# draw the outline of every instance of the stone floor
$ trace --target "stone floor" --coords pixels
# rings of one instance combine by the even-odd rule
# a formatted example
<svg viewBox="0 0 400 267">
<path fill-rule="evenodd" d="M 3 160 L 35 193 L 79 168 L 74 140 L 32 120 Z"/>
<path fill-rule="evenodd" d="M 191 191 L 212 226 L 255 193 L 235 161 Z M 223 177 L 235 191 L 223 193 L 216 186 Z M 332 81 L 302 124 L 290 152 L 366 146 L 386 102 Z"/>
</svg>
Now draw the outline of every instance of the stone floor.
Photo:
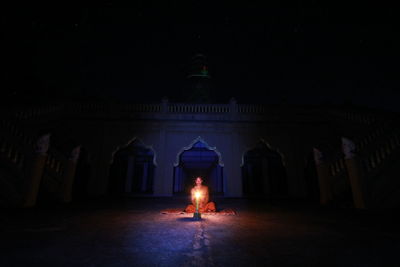
<svg viewBox="0 0 400 267">
<path fill-rule="evenodd" d="M 235 208 L 238 215 L 204 215 L 202 221 L 193 221 L 190 214 L 160 214 L 161 209 L 183 207 L 187 204 L 181 199 L 131 199 L 122 201 L 106 201 L 90 202 L 59 207 L 46 207 L 24 210 L 5 210 L 0 217 L 0 266 L 399 266 L 400 236 L 397 219 L 393 212 L 361 212 L 349 209 L 327 209 L 302 202 L 290 201 L 271 203 L 262 203 L 241 199 L 221 199 L 216 201 L 220 208 Z"/>
</svg>

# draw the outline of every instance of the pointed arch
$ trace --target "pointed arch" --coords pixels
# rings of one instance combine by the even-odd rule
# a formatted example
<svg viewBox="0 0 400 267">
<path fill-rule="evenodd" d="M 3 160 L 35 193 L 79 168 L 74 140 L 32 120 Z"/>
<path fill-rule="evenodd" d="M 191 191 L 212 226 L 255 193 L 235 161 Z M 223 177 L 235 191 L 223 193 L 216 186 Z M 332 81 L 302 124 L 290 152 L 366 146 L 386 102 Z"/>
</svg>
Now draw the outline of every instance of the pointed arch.
<svg viewBox="0 0 400 267">
<path fill-rule="evenodd" d="M 153 164 L 156 166 L 158 166 L 157 161 L 157 154 L 152 145 L 146 145 L 141 139 L 137 137 L 133 137 L 126 143 L 120 146 L 115 147 L 112 152 L 110 164 L 112 164 L 113 163 L 115 154 L 122 149 L 131 146 L 143 147 L 143 148 L 151 150 L 153 154 Z"/>
<path fill-rule="evenodd" d="M 207 142 L 203 140 L 203 139 L 199 136 L 191 142 L 188 146 L 181 148 L 177 154 L 174 164 L 174 168 L 175 167 L 179 166 L 181 154 L 184 152 L 189 150 L 193 148 L 196 143 L 201 142 L 208 150 L 213 151 L 217 154 L 218 158 L 218 164 L 220 167 L 224 167 L 224 163 L 223 162 L 221 153 L 218 151 L 216 147 L 213 147 L 209 146 Z"/>
<path fill-rule="evenodd" d="M 123 194 L 135 194 L 144 195 L 152 194 L 154 189 L 154 176 L 156 171 L 157 163 L 155 159 L 155 152 L 152 147 L 145 144 L 141 139 L 134 137 L 123 145 L 116 148 L 112 153 L 112 160 L 110 165 L 109 178 L 109 193 L 116 196 Z"/>
<path fill-rule="evenodd" d="M 286 168 L 285 168 L 283 155 L 277 149 L 273 149 L 264 139 L 260 139 L 252 148 L 246 149 L 242 156 L 242 161 L 241 165 L 242 173 L 243 193 L 249 196 L 266 197 L 284 196 L 287 192 L 287 179 Z"/>
<path fill-rule="evenodd" d="M 244 158 L 247 152 L 248 152 L 256 148 L 261 144 L 261 145 L 265 145 L 270 150 L 279 154 L 281 158 L 283 166 L 286 166 L 286 162 L 284 154 L 277 148 L 271 146 L 265 139 L 261 138 L 260 138 L 258 142 L 254 145 L 250 147 L 246 147 L 243 152 L 241 156 L 241 163 L 240 167 L 243 167 L 245 162 L 244 163 Z"/>
<path fill-rule="evenodd" d="M 225 191 L 224 186 L 224 177 L 223 170 L 224 166 L 221 154 L 216 148 L 209 145 L 199 135 L 187 146 L 181 148 L 177 154 L 176 159 L 173 165 L 173 194 L 187 194 L 193 185 L 193 177 L 199 176 L 203 177 L 204 182 L 210 189 L 211 194 L 216 195 L 223 195 Z"/>
</svg>

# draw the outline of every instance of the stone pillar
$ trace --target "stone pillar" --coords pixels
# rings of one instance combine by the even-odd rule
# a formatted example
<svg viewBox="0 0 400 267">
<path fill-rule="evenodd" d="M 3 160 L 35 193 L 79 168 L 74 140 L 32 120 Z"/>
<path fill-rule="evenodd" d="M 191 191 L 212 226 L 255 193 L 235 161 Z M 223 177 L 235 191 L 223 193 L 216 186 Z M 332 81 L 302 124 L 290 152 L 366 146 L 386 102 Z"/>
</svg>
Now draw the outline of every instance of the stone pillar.
<svg viewBox="0 0 400 267">
<path fill-rule="evenodd" d="M 223 185 L 224 187 L 223 180 L 223 167 L 222 167 L 218 164 L 217 163 L 218 177 L 218 182 L 219 180 L 218 187 L 220 192 L 224 192 L 224 190 Z"/>
<path fill-rule="evenodd" d="M 314 155 L 314 159 L 316 167 L 318 178 L 320 193 L 320 203 L 321 205 L 325 205 L 329 203 L 333 198 L 332 193 L 332 186 L 331 181 L 332 179 L 329 168 L 329 165 L 324 162 L 322 152 L 315 148 L 313 150 Z"/>
<path fill-rule="evenodd" d="M 228 197 L 241 197 L 242 195 L 242 189 L 241 172 L 239 164 L 235 165 L 238 162 L 233 162 L 233 164 L 229 166 L 224 167 L 224 172 L 226 184 L 226 194 L 224 194 Z M 227 161 L 228 163 L 231 161 Z"/>
<path fill-rule="evenodd" d="M 65 203 L 71 202 L 72 198 L 72 192 L 74 179 L 75 177 L 77 162 L 79 158 L 80 150 L 80 146 L 76 146 L 72 151 L 70 155 L 70 156 L 66 162 L 63 177 L 61 195 L 61 201 Z"/>
<path fill-rule="evenodd" d="M 288 194 L 290 197 L 301 198 L 305 197 L 305 186 L 303 181 L 304 179 L 303 175 L 304 171 L 304 168 L 302 160 L 298 155 L 297 157 L 294 150 L 292 155 L 288 154 L 290 153 L 285 153 L 285 155 L 289 155 L 285 158 L 285 164 L 284 166 L 286 169 L 287 178 Z"/>
<path fill-rule="evenodd" d="M 226 182 L 226 196 L 231 197 L 242 197 L 242 188 L 241 165 L 241 160 L 240 153 L 238 145 L 239 141 L 238 134 L 234 133 L 231 136 L 230 144 L 232 145 L 228 148 L 223 155 L 224 157 L 224 175 L 225 177 L 224 182 Z"/>
<path fill-rule="evenodd" d="M 342 140 L 342 146 L 345 157 L 345 162 L 347 170 L 351 188 L 353 197 L 354 207 L 358 209 L 367 209 L 367 193 L 366 186 L 364 178 L 362 174 L 361 167 L 358 157 L 354 153 L 355 149 L 355 145 L 352 141 L 348 139 L 343 137 Z"/>
<path fill-rule="evenodd" d="M 132 182 L 134 171 L 134 157 L 130 156 L 128 158 L 127 172 L 126 177 L 125 190 L 123 190 L 127 193 L 133 192 L 132 191 Z"/>
<path fill-rule="evenodd" d="M 141 191 L 143 192 L 147 191 L 148 172 L 148 167 L 149 165 L 146 161 L 143 165 L 142 182 L 141 187 Z"/>
<path fill-rule="evenodd" d="M 184 182 L 186 179 L 190 179 L 190 178 L 186 172 L 184 168 L 180 167 L 181 172 L 180 173 L 179 187 L 179 191 L 183 192 L 185 190 L 184 186 Z"/>
<path fill-rule="evenodd" d="M 157 165 L 155 170 L 153 188 L 154 186 L 153 193 L 154 196 L 173 196 L 173 160 L 175 156 L 171 149 L 168 145 L 166 141 L 167 135 L 166 137 L 166 132 L 165 125 L 162 125 L 159 130 L 159 141 L 156 147 L 156 151 L 158 151 L 157 156 Z"/>
<path fill-rule="evenodd" d="M 178 191 L 178 187 L 177 185 L 179 181 L 179 167 L 174 167 L 174 189 L 173 193 Z"/>
<path fill-rule="evenodd" d="M 174 192 L 178 192 L 183 191 L 184 188 L 183 183 L 183 175 L 184 175 L 181 167 L 178 166 L 173 168 L 175 168 L 174 191 Z"/>
<path fill-rule="evenodd" d="M 245 175 L 247 190 L 250 192 L 254 192 L 255 188 L 254 187 L 254 183 L 253 174 L 252 165 L 248 163 L 244 165 L 246 169 L 246 177 Z M 244 181 L 243 182 L 244 184 Z"/>
<path fill-rule="evenodd" d="M 27 178 L 24 190 L 23 205 L 25 207 L 33 207 L 36 203 L 38 193 L 43 174 L 43 173 L 47 158 L 47 153 L 49 148 L 50 142 L 50 134 L 47 134 L 40 137 L 37 141 L 33 157 L 27 174 Z"/>
<path fill-rule="evenodd" d="M 269 175 L 269 164 L 268 159 L 264 157 L 261 162 L 262 162 L 262 175 L 263 183 L 264 189 L 263 187 L 263 192 L 266 196 L 271 197 L 271 187 L 270 189 L 271 182 L 271 178 Z"/>
</svg>

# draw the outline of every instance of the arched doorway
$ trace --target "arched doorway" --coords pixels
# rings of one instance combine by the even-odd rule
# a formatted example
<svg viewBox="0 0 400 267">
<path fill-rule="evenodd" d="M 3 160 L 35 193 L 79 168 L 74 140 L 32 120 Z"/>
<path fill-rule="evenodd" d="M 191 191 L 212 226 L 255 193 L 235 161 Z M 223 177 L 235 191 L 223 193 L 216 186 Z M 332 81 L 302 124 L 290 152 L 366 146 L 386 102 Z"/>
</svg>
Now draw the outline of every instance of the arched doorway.
<svg viewBox="0 0 400 267">
<path fill-rule="evenodd" d="M 220 154 L 214 147 L 209 147 L 207 143 L 200 138 L 197 138 L 190 146 L 186 147 L 179 152 L 177 157 L 177 161 L 174 166 L 174 173 L 173 191 L 174 195 L 187 194 L 193 185 L 194 178 L 200 176 L 204 179 L 204 184 L 208 186 L 212 195 L 224 195 L 223 172 L 223 165 Z"/>
<path fill-rule="evenodd" d="M 114 155 L 112 164 L 110 168 L 109 192 L 114 195 L 118 195 L 123 193 L 144 194 L 153 194 L 153 185 L 155 166 L 156 168 L 154 151 L 150 148 L 146 146 L 140 140 L 136 139 L 124 148 L 118 150 Z"/>
<path fill-rule="evenodd" d="M 242 172 L 243 192 L 244 196 L 258 196 L 275 197 L 287 195 L 287 179 L 286 170 L 284 166 L 282 157 L 278 152 L 271 149 L 268 145 L 261 141 L 253 148 L 247 151 L 243 156 Z"/>
</svg>

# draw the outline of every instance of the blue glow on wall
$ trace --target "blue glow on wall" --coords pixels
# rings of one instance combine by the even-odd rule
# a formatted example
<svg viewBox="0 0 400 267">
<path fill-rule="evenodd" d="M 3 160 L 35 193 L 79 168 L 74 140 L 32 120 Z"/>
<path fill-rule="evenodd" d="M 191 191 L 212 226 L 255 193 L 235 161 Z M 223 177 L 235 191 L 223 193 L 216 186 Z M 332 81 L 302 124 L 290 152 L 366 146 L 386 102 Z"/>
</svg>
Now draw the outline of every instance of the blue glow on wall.
<svg viewBox="0 0 400 267">
<path fill-rule="evenodd" d="M 223 167 L 219 165 L 219 159 L 218 154 L 214 151 L 209 149 L 205 143 L 198 141 L 188 150 L 182 152 L 179 158 L 179 165 L 174 168 L 174 179 L 173 190 L 174 194 L 187 194 L 194 183 L 194 178 L 198 176 L 203 177 L 204 183 L 205 185 L 209 186 L 211 194 L 223 194 Z"/>
</svg>

